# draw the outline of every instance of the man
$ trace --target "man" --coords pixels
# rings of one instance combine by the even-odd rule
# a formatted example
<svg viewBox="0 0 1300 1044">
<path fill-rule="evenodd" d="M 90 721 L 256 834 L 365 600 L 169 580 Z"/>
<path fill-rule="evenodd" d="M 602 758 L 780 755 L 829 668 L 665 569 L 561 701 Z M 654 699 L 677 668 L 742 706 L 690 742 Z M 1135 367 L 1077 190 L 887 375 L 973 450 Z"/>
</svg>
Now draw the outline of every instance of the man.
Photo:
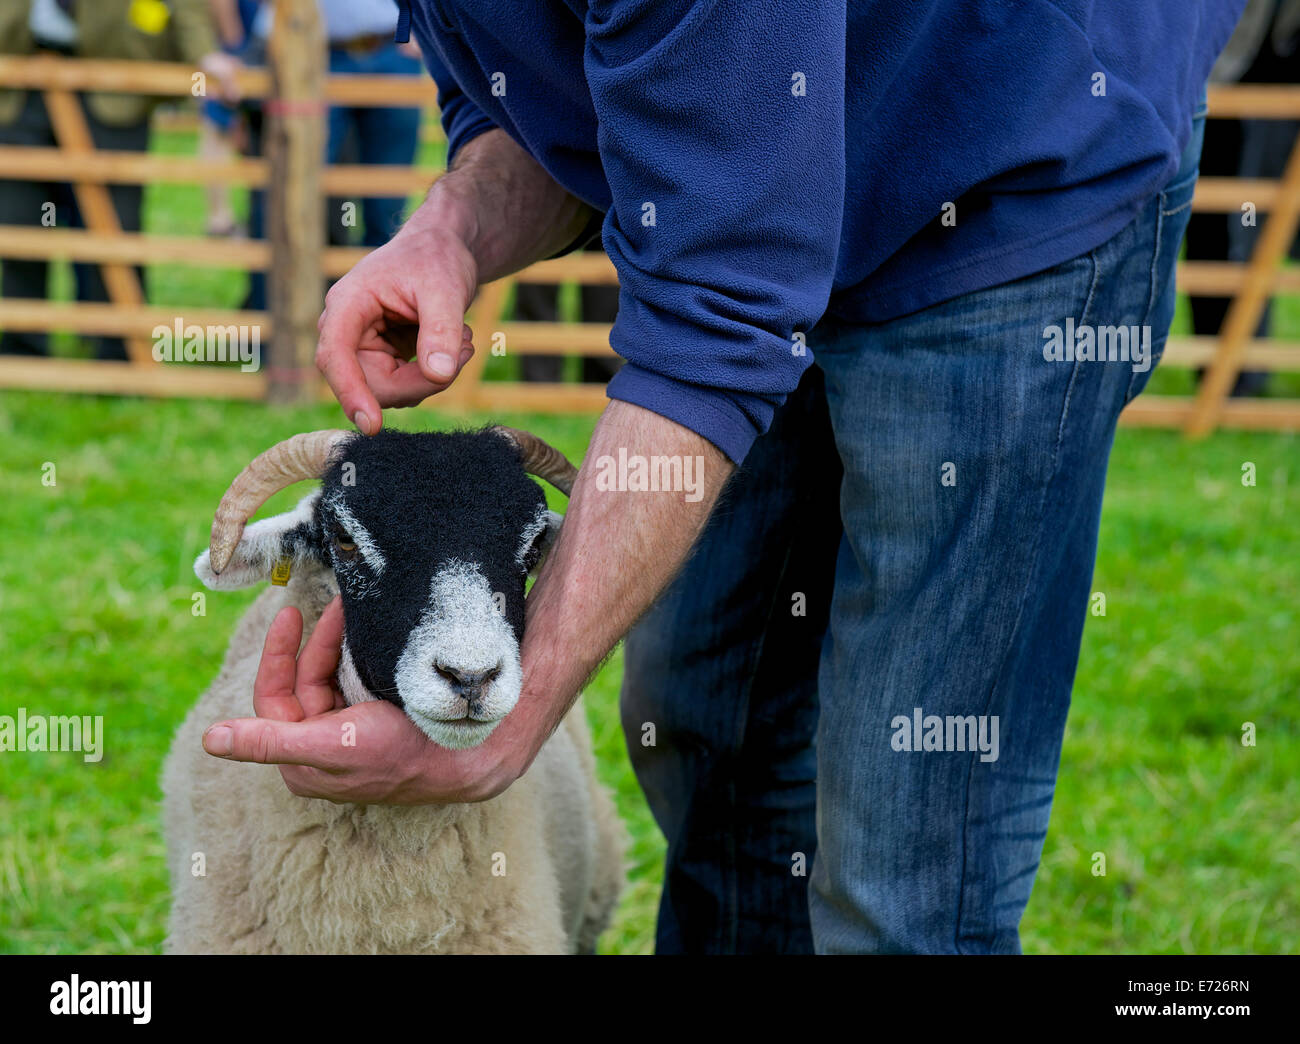
<svg viewBox="0 0 1300 1044">
<path fill-rule="evenodd" d="M 214 755 L 278 762 L 293 792 L 339 800 L 415 802 L 490 798 L 521 773 L 597 662 L 687 564 L 628 642 L 623 712 L 631 756 L 669 846 L 658 941 L 660 951 L 1013 952 L 1046 828 L 1094 557 L 1106 461 L 1119 409 L 1146 384 L 1173 315 L 1173 272 L 1195 180 L 1202 84 L 1240 9 L 1236 2 L 1027 5 L 936 1 L 634 0 L 518 7 L 504 0 L 412 4 L 411 22 L 440 88 L 451 166 L 400 234 L 333 288 L 322 317 L 318 364 L 361 431 L 377 430 L 381 405 L 411 404 L 446 387 L 472 352 L 461 319 L 477 285 L 585 241 L 597 222 L 622 284 L 612 344 L 628 362 L 613 379 L 553 555 L 529 598 L 522 702 L 480 749 L 433 751 L 393 708 L 371 703 L 345 711 L 366 741 L 340 752 L 335 721 L 220 723 L 204 741 Z M 610 492 L 606 461 L 621 456 L 693 461 L 702 480 L 694 493 Z M 291 686 L 295 642 L 273 629 L 264 663 Z"/>
</svg>

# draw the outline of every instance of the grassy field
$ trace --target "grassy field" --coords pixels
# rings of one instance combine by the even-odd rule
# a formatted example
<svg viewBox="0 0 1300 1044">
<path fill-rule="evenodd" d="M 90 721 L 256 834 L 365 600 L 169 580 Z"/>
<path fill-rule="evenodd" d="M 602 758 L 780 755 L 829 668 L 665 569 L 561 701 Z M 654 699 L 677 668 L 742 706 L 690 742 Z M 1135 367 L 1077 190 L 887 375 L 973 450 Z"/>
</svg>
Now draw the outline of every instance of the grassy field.
<svg viewBox="0 0 1300 1044">
<path fill-rule="evenodd" d="M 1300 452 L 1296 437 L 1227 433 L 1195 446 L 1171 434 L 1124 431 L 1113 460 L 1094 589 L 1106 595 L 1106 615 L 1089 618 L 1056 803 L 1040 874 L 1023 927 L 1027 952 L 1295 952 L 1300 935 L 1300 740 L 1295 701 L 1300 687 Z M 208 595 L 206 616 L 192 616 L 193 558 L 204 545 L 214 505 L 232 474 L 263 447 L 294 432 L 341 422 L 329 406 L 274 412 L 249 404 L 154 402 L 0 391 L 0 713 L 103 714 L 107 753 L 94 765 L 75 754 L 0 753 L 0 952 L 155 952 L 163 937 L 168 898 L 157 809 L 160 762 L 183 715 L 214 674 L 233 625 L 256 592 Z M 604 949 L 620 953 L 650 951 L 664 845 L 629 769 L 615 708 L 622 662 L 615 656 L 587 692 L 603 778 L 614 788 L 633 839 L 631 883 Z M 167 266 L 149 272 L 150 298 L 164 304 L 236 305 L 244 293 L 241 273 Z M 204 199 L 197 188 L 150 188 L 145 225 L 153 233 L 201 233 Z M 533 429 L 577 459 L 584 452 L 592 420 L 504 415 L 493 418 Z M 454 423 L 437 411 L 392 411 L 388 424 L 417 429 Z M 1187 391 L 1190 375 L 1161 371 L 1151 390 Z M 1291 299 L 1278 312 L 1284 332 L 1300 337 L 1300 310 Z M 159 149 L 191 151 L 185 135 L 160 135 Z M 1273 394 L 1300 392 L 1300 378 L 1275 381 Z M 60 338 L 60 353 L 78 354 L 76 338 Z M 1242 745 L 1243 723 L 1254 725 L 1255 746 Z M 266 510 L 282 510 L 297 494 L 281 494 Z M 1105 854 L 1106 876 L 1094 876 L 1095 853 Z M 1241 482 L 1246 463 L 1254 464 L 1255 486 Z M 42 484 L 47 462 L 55 467 L 56 485 Z"/>
</svg>

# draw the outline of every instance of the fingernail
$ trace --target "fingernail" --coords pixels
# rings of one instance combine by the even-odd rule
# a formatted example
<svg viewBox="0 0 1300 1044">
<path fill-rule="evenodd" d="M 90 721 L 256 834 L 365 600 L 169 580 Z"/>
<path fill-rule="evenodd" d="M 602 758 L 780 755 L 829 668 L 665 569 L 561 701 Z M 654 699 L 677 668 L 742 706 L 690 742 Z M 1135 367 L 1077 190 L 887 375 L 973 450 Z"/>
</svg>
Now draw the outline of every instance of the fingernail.
<svg viewBox="0 0 1300 1044">
<path fill-rule="evenodd" d="M 438 353 L 430 356 L 428 363 L 430 370 L 435 374 L 441 377 L 452 377 L 457 371 L 457 364 L 455 359 L 449 355 Z"/>
<path fill-rule="evenodd" d="M 371 421 L 367 414 L 363 411 L 358 410 L 353 417 L 353 421 L 355 425 L 362 434 L 367 435 L 371 435 Z"/>
<path fill-rule="evenodd" d="M 225 725 L 215 725 L 206 730 L 203 736 L 203 744 L 205 751 L 212 755 L 219 756 L 229 756 L 233 749 L 233 729 Z"/>
</svg>

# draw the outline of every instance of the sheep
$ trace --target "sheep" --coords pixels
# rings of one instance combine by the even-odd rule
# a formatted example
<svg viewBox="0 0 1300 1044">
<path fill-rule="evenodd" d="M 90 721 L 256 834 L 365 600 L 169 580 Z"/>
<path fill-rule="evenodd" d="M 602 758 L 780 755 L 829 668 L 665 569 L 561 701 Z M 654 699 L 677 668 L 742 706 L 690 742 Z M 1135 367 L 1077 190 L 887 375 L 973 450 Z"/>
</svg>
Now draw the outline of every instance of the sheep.
<svg viewBox="0 0 1300 1044">
<path fill-rule="evenodd" d="M 502 795 L 483 803 L 411 807 L 344 804 L 293 796 L 274 766 L 223 762 L 201 750 L 202 731 L 212 722 L 248 714 L 263 639 L 277 611 L 290 604 L 301 610 L 307 635 L 333 597 L 342 593 L 344 637 L 337 677 L 346 702 L 390 699 L 436 744 L 459 749 L 480 744 L 519 699 L 526 578 L 538 568 L 561 525 L 530 473 L 569 493 L 576 469 L 559 453 L 529 433 L 496 427 L 476 432 L 376 434 L 327 431 L 299 434 L 259 455 L 233 482 L 217 509 L 209 546 L 194 565 L 207 587 L 222 591 L 272 581 L 238 623 L 218 677 L 181 725 L 163 770 L 164 822 L 173 898 L 165 951 L 239 953 L 590 953 L 610 918 L 623 883 L 623 829 L 608 794 L 595 778 L 591 743 L 580 702 L 542 749 L 529 771 Z M 246 526 L 246 521 L 273 493 L 301 479 L 323 479 L 292 511 Z"/>
</svg>

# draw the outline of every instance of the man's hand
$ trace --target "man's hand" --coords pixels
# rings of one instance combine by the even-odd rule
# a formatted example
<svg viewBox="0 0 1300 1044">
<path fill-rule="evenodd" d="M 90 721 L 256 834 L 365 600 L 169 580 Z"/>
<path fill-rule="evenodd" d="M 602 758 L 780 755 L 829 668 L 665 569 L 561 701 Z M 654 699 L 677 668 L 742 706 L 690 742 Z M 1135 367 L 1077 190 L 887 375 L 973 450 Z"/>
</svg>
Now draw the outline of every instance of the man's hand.
<svg viewBox="0 0 1300 1044">
<path fill-rule="evenodd" d="M 243 63 L 235 56 L 221 51 L 214 51 L 202 57 L 199 62 L 199 66 L 204 75 L 216 80 L 216 94 L 220 100 L 232 104 L 240 100 L 241 91 L 237 76 L 243 69 Z"/>
<path fill-rule="evenodd" d="M 328 607 L 299 655 L 303 619 L 296 609 L 286 608 L 275 617 L 267 636 L 254 689 L 254 717 L 216 723 L 203 734 L 205 751 L 228 760 L 277 764 L 288 788 L 296 795 L 342 802 L 412 805 L 486 800 L 502 792 L 521 774 L 536 752 L 518 728 L 507 729 L 505 721 L 480 748 L 453 752 L 433 744 L 396 706 L 379 700 L 346 707 L 334 678 L 340 655 L 343 627 L 342 602 L 336 598 Z M 535 737 L 537 750 L 546 737 Z"/>
<path fill-rule="evenodd" d="M 473 344 L 463 317 L 479 285 L 551 255 L 573 243 L 592 211 L 560 187 L 534 160 L 499 129 L 478 136 L 463 147 L 453 169 L 435 183 L 421 207 L 391 241 L 367 256 L 330 290 L 320 319 L 316 362 L 350 420 L 366 435 L 380 430 L 383 406 L 411 406 L 448 386 L 473 353 Z"/>
<path fill-rule="evenodd" d="M 369 254 L 329 290 L 318 326 L 317 365 L 337 395 L 345 413 L 363 434 L 373 434 L 382 424 L 381 406 L 412 406 L 446 387 L 473 354 L 472 335 L 462 318 L 477 288 L 477 267 L 453 221 L 432 222 L 429 214 L 417 225 L 410 224 L 387 244 Z"/>
</svg>

